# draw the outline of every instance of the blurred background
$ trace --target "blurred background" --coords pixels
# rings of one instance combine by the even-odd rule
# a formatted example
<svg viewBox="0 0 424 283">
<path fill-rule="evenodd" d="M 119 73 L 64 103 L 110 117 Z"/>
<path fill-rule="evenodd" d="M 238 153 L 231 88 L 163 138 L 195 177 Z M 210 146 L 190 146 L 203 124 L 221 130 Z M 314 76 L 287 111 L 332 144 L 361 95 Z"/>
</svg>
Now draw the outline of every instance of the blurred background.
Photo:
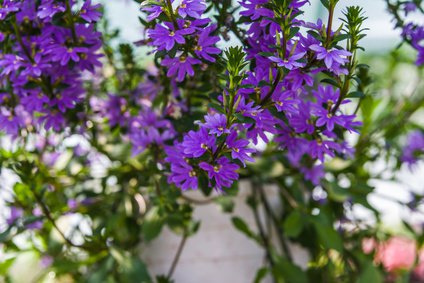
<svg viewBox="0 0 424 283">
<path fill-rule="evenodd" d="M 255 244 L 232 228 L 229 215 L 216 213 L 217 209 L 214 205 L 196 208 L 194 217 L 202 220 L 202 228 L 190 241 L 182 256 L 175 274 L 176 282 L 192 283 L 190 282 L 247 282 L 254 277 L 257 267 L 261 265 L 262 252 Z M 383 96 L 390 91 L 398 91 L 400 95 L 407 95 L 419 78 L 409 64 L 396 64 L 399 57 L 408 56 L 409 50 L 403 49 L 397 52 L 391 52 L 400 42 L 399 30 L 393 30 L 393 23 L 383 0 L 341 0 L 339 6 L 356 5 L 363 7 L 368 19 L 365 25 L 369 30 L 362 44 L 366 51 L 362 56 L 370 66 L 375 81 L 374 88 L 378 95 Z M 411 193 L 424 195 L 424 164 L 420 163 L 412 170 L 404 166 L 395 174 L 391 169 L 391 159 L 382 159 L 368 164 L 376 172 L 383 172 L 387 180 L 383 181 L 379 180 L 372 184 L 377 189 L 369 197 L 370 204 L 382 212 L 382 221 L 386 229 L 402 233 L 402 219 L 408 219 L 416 225 L 422 225 L 424 221 L 424 214 L 419 211 L 413 212 L 398 203 L 411 201 Z M 105 5 L 106 13 L 112 26 L 120 29 L 122 40 L 131 43 L 143 38 L 143 31 L 138 19 L 140 15 L 138 4 L 130 0 L 104 0 L 99 2 Z M 166 231 L 148 247 L 142 247 L 144 259 L 153 273 L 161 273 L 168 269 L 180 239 L 168 231 Z M 1 216 L 9 213 L 4 207 L 4 202 L 8 197 L 7 192 L 16 180 L 4 170 L 0 178 L 0 206 Z M 23 259 L 15 264 L 16 282 L 31 282 L 27 276 L 21 277 L 24 271 L 37 269 L 37 263 L 30 259 Z M 311 4 L 305 15 L 305 20 L 314 21 L 318 18 L 326 19 L 327 15 L 318 0 L 310 0 Z M 372 223 L 374 219 L 370 211 L 355 205 L 354 210 L 355 217 L 363 219 Z M 249 212 L 244 203 L 243 192 L 236 204 L 235 214 L 244 215 Z M 302 251 L 292 246 L 298 265 L 306 265 L 305 257 Z M 139 49 L 139 60 L 146 60 L 146 50 Z M 412 118 L 418 123 L 424 121 L 423 112 Z M 237 44 L 236 40 L 225 43 L 226 46 Z M 274 189 L 268 188 L 268 192 L 271 197 Z M 242 184 L 242 190 L 248 185 Z M 55 282 L 52 274 L 51 282 Z M 0 226 L 2 221 L 0 216 Z"/>
</svg>

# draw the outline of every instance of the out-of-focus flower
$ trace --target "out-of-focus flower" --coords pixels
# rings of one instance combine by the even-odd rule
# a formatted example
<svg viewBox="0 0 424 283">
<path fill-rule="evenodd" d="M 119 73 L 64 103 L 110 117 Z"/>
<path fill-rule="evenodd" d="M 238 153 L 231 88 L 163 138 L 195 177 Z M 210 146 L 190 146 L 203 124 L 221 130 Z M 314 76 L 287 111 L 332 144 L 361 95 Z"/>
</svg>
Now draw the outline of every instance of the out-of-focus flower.
<svg viewBox="0 0 424 283">
<path fill-rule="evenodd" d="M 379 244 L 375 256 L 375 262 L 382 264 L 386 270 L 390 272 L 394 272 L 404 270 L 409 270 L 413 267 L 416 257 L 417 252 L 416 251 L 417 247 L 415 241 L 406 238 L 400 237 L 393 237 L 385 242 Z"/>
</svg>

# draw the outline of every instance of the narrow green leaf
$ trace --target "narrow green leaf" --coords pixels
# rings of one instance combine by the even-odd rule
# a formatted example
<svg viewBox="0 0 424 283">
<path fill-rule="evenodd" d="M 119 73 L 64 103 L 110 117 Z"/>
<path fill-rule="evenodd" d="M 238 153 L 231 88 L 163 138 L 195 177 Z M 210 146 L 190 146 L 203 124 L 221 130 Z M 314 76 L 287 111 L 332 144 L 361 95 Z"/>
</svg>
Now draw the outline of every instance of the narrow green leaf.
<svg viewBox="0 0 424 283">
<path fill-rule="evenodd" d="M 254 232 L 250 230 L 250 229 L 246 222 L 242 219 L 238 217 L 233 217 L 232 220 L 232 222 L 236 229 L 243 233 L 244 234 L 249 238 L 254 239 L 252 240 L 258 241 L 258 239 Z"/>
<path fill-rule="evenodd" d="M 283 232 L 289 237 L 295 237 L 299 235 L 303 228 L 303 221 L 302 216 L 299 211 L 294 211 L 289 214 L 289 215 L 285 220 L 283 224 Z"/>
<path fill-rule="evenodd" d="M 257 272 L 254 280 L 254 283 L 260 283 L 265 277 L 268 273 L 269 272 L 268 268 L 262 267 L 264 268 L 260 268 Z"/>
</svg>

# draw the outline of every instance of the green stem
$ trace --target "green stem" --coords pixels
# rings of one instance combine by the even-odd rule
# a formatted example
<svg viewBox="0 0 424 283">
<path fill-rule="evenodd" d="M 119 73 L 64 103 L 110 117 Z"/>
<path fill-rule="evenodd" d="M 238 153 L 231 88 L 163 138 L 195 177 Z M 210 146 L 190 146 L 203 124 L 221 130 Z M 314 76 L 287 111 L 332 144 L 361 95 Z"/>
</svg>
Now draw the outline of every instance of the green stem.
<svg viewBox="0 0 424 283">
<path fill-rule="evenodd" d="M 185 232 L 184 234 L 181 241 L 174 258 L 167 276 L 168 279 L 171 279 L 179 260 L 186 242 L 188 236 Z"/>
<path fill-rule="evenodd" d="M 71 30 L 73 40 L 76 45 L 78 41 L 78 40 L 75 28 L 74 23 L 72 12 L 69 0 L 66 0 L 66 12 L 68 16 L 70 22 L 69 22 Z"/>
<path fill-rule="evenodd" d="M 335 5 L 332 4 L 334 3 L 330 3 L 329 10 L 329 14 L 327 26 L 326 37 L 326 47 L 328 47 L 331 41 L 331 37 L 332 27 L 333 19 L 334 15 Z"/>
<path fill-rule="evenodd" d="M 172 4 L 170 0 L 166 0 L 167 7 L 169 15 L 170 18 L 173 24 L 175 29 L 178 30 L 178 25 L 175 18 L 173 9 Z"/>
<path fill-rule="evenodd" d="M 253 211 L 255 221 L 258 229 L 259 231 L 259 235 L 262 241 L 263 247 L 264 247 L 267 260 L 272 270 L 274 268 L 275 264 L 274 260 L 272 256 L 271 251 L 272 250 L 271 245 L 263 227 L 260 219 L 256 201 L 258 197 L 257 192 L 257 188 L 254 187 L 256 186 L 252 186 L 252 190 L 253 196 L 255 200 L 255 204 L 251 206 Z M 278 282 L 274 275 L 273 277 L 273 281 L 274 283 Z M 272 271 L 271 274 L 273 274 Z"/>
<path fill-rule="evenodd" d="M 31 54 L 23 42 L 21 35 L 18 28 L 16 20 L 16 16 L 14 16 L 14 20 L 12 21 L 12 25 L 13 25 L 16 37 L 21 47 L 28 58 L 33 65 L 35 62 Z"/>
<path fill-rule="evenodd" d="M 260 196 L 266 212 L 272 221 L 274 225 L 277 232 L 277 236 L 279 240 L 281 246 L 286 256 L 290 261 L 292 260 L 292 256 L 289 249 L 285 239 L 284 240 L 283 231 L 281 228 L 281 224 L 280 222 L 274 213 L 266 197 L 263 186 L 261 185 L 260 185 L 258 186 L 259 190 Z"/>
</svg>

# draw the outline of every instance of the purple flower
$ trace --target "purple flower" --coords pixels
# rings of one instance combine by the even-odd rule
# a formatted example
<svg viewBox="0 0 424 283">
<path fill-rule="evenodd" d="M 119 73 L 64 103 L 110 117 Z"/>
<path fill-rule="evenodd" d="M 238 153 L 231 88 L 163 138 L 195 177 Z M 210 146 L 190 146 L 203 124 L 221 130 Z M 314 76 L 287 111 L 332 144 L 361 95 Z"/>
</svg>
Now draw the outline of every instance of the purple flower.
<svg viewBox="0 0 424 283">
<path fill-rule="evenodd" d="M 79 206 L 79 202 L 77 200 L 73 199 L 69 199 L 67 202 L 68 209 L 71 211 L 75 211 L 78 207 Z"/>
<path fill-rule="evenodd" d="M 254 162 L 254 159 L 250 156 L 247 154 L 255 152 L 255 149 L 251 148 L 248 148 L 249 142 L 248 140 L 242 139 L 237 140 L 237 133 L 238 132 L 234 131 L 227 137 L 226 142 L 227 147 L 231 150 L 231 155 L 233 159 L 237 159 L 241 161 L 244 167 L 246 167 L 245 161 Z"/>
<path fill-rule="evenodd" d="M 310 135 L 314 133 L 315 129 L 314 121 L 313 120 L 311 115 L 311 111 L 312 103 L 304 102 L 299 105 L 299 109 L 303 109 L 296 114 L 290 117 L 289 118 L 289 122 L 290 126 L 294 129 L 296 133 L 303 133 L 305 132 Z"/>
<path fill-rule="evenodd" d="M 44 111 L 44 115 L 40 117 L 40 122 L 44 123 L 44 128 L 47 130 L 52 129 L 56 131 L 61 131 L 63 128 L 65 123 L 65 119 L 62 113 L 56 110 L 52 111 Z"/>
<path fill-rule="evenodd" d="M 72 47 L 58 46 L 54 46 L 50 51 L 51 54 L 52 52 L 52 60 L 58 62 L 63 66 L 67 65 L 70 60 L 74 62 L 76 62 L 80 61 L 80 56 L 77 54 L 81 53 L 85 53 L 89 50 L 88 49 L 84 47 Z"/>
<path fill-rule="evenodd" d="M 124 126 L 128 124 L 130 120 L 130 114 L 128 110 L 127 103 L 127 101 L 122 97 L 121 97 L 114 95 L 109 95 L 108 100 L 106 104 L 104 109 L 101 109 L 104 111 L 104 115 L 108 118 L 110 126 L 114 127 L 114 126 L 118 125 L 120 126 Z"/>
<path fill-rule="evenodd" d="M 251 139 L 255 145 L 258 143 L 258 137 L 259 137 L 266 143 L 270 142 L 266 133 L 275 134 L 277 133 L 277 129 L 275 127 L 278 123 L 276 118 L 268 111 L 270 110 L 265 109 L 265 110 L 258 112 L 257 111 L 257 115 L 252 117 L 255 121 L 257 123 L 252 127 L 250 127 L 247 133 L 247 137 Z"/>
<path fill-rule="evenodd" d="M 85 92 L 83 85 L 83 71 L 88 70 L 93 72 L 95 67 L 101 65 L 97 52 L 102 45 L 100 33 L 94 30 L 94 24 L 82 23 L 83 17 L 91 17 L 90 21 L 98 20 L 98 13 L 90 8 L 97 9 L 98 5 L 91 7 L 91 1 L 86 1 L 83 5 L 83 9 L 88 11 L 74 14 L 74 33 L 70 26 L 58 25 L 53 21 L 53 17 L 66 11 L 64 1 L 45 0 L 35 1 L 11 1 L 7 0 L 2 2 L 0 10 L 0 17 L 4 17 L 8 13 L 16 12 L 16 21 L 20 24 L 29 28 L 21 31 L 21 40 L 17 40 L 16 36 L 9 36 L 11 43 L 8 53 L 1 54 L 0 65 L 0 88 L 4 88 L 5 77 L 10 84 L 11 91 L 14 95 L 11 107 L 2 107 L 0 118 L 3 122 L 1 128 L 12 135 L 18 133 L 20 129 L 31 125 L 36 131 L 43 123 L 46 129 L 62 130 L 66 126 L 64 112 L 71 118 L 67 111 L 81 102 Z M 78 1 L 69 1 L 70 8 L 73 12 Z M 35 83 L 33 79 L 43 77 Z M 42 86 L 37 82 L 42 80 Z"/>
<path fill-rule="evenodd" d="M 66 8 L 64 4 L 53 0 L 43 0 L 41 5 L 38 8 L 38 12 L 37 14 L 40 19 L 52 18 L 55 14 L 66 11 Z"/>
<path fill-rule="evenodd" d="M 198 132 L 192 131 L 185 135 L 182 145 L 184 152 L 188 157 L 192 157 L 197 158 L 203 155 L 207 150 L 214 151 L 214 147 L 216 141 L 214 136 L 208 134 L 208 132 L 206 128 L 201 127 Z"/>
<path fill-rule="evenodd" d="M 268 3 L 268 0 L 244 0 L 240 3 L 242 7 L 246 8 L 247 9 L 239 13 L 243 16 L 249 17 L 254 21 L 262 17 L 274 18 L 274 12 L 268 9 L 263 7 L 262 5 Z"/>
<path fill-rule="evenodd" d="M 327 130 L 329 131 L 333 131 L 335 123 L 336 124 L 343 125 L 343 120 L 338 116 L 334 114 L 330 111 L 321 107 L 320 108 L 313 110 L 313 114 L 317 116 L 318 118 L 316 122 L 316 126 L 320 127 L 326 125 Z"/>
<path fill-rule="evenodd" d="M 242 89 L 238 92 L 241 94 L 251 94 L 253 93 L 258 96 L 262 99 L 268 92 L 270 88 L 268 85 L 260 86 L 262 81 L 268 82 L 268 79 L 269 80 L 267 76 L 269 76 L 267 69 L 257 68 L 256 68 L 255 72 L 249 72 L 247 73 L 247 77 L 243 82 L 244 85 L 251 85 L 252 87 Z"/>
<path fill-rule="evenodd" d="M 312 156 L 310 157 L 316 158 L 322 162 L 324 162 L 324 158 L 326 154 L 330 156 L 330 157 L 334 157 L 334 151 L 340 151 L 341 148 L 339 144 L 335 142 L 330 140 L 326 140 L 318 139 L 319 140 L 314 140 L 310 141 L 308 147 L 307 146 L 308 153 Z"/>
<path fill-rule="evenodd" d="M 40 266 L 44 269 L 48 268 L 52 265 L 54 261 L 53 257 L 52 257 L 48 255 L 43 255 L 40 260 Z"/>
<path fill-rule="evenodd" d="M 232 185 L 233 181 L 238 179 L 238 173 L 236 172 L 239 168 L 239 166 L 230 162 L 226 157 L 220 157 L 214 165 L 209 164 L 205 162 L 201 162 L 199 165 L 200 168 L 208 172 L 208 177 L 216 182 L 215 183 L 216 189 L 220 190 L 224 187 L 229 187 Z"/>
<path fill-rule="evenodd" d="M 14 206 L 13 206 L 11 207 L 10 208 L 10 214 L 6 221 L 9 226 L 13 225 L 16 221 L 17 220 L 23 216 L 23 210 Z"/>
<path fill-rule="evenodd" d="M 172 77 L 176 75 L 177 75 L 176 80 L 176 81 L 180 82 L 183 81 L 186 75 L 187 74 L 192 77 L 194 73 L 193 65 L 202 63 L 201 62 L 201 61 L 197 59 L 191 57 L 187 57 L 183 55 L 179 56 L 181 57 L 170 58 L 168 57 L 162 60 L 161 65 L 168 67 L 167 77 Z"/>
<path fill-rule="evenodd" d="M 291 114 L 295 114 L 299 112 L 297 108 L 298 103 L 299 103 L 298 99 L 294 98 L 295 96 L 292 91 L 288 90 L 286 90 L 280 93 L 274 93 L 273 97 L 272 97 L 275 102 L 275 107 L 276 107 L 278 111 L 284 111 L 287 115 Z"/>
<path fill-rule="evenodd" d="M 0 128 L 10 135 L 15 136 L 17 135 L 21 124 L 19 117 L 5 107 L 0 107 Z"/>
<path fill-rule="evenodd" d="M 22 3 L 17 1 L 11 0 L 4 0 L 0 8 L 0 20 L 4 20 L 9 13 L 20 11 L 19 10 Z"/>
<path fill-rule="evenodd" d="M 149 22 L 155 19 L 161 15 L 164 11 L 165 8 L 163 6 L 157 5 L 154 5 L 150 6 L 142 7 L 141 10 L 149 13 L 149 15 L 147 17 L 147 21 Z M 158 0 L 158 4 L 160 3 Z M 173 2 L 172 0 L 171 2 Z"/>
<path fill-rule="evenodd" d="M 280 67 L 285 67 L 286 69 L 291 70 L 303 67 L 305 66 L 305 63 L 300 62 L 296 61 L 302 58 L 303 58 L 306 53 L 307 52 L 302 52 L 295 54 L 286 59 L 284 59 L 277 57 L 273 56 L 269 57 L 270 60 L 278 64 L 276 65 Z"/>
<path fill-rule="evenodd" d="M 237 112 L 241 113 L 244 116 L 252 118 L 256 117 L 261 110 L 260 106 L 254 106 L 254 102 L 252 101 L 246 103 L 246 99 L 242 97 L 240 100 L 240 101 L 237 108 Z"/>
<path fill-rule="evenodd" d="M 30 230 L 38 230 L 42 228 L 43 226 L 43 221 L 41 220 L 35 220 L 25 225 L 26 228 Z M 42 210 L 38 207 L 37 207 L 33 209 L 32 214 L 34 216 L 42 218 L 43 214 Z"/>
<path fill-rule="evenodd" d="M 133 119 L 130 124 L 129 137 L 133 146 L 133 156 L 142 152 L 148 147 L 153 144 L 163 146 L 165 141 L 174 138 L 175 134 L 175 131 L 170 121 L 163 118 L 157 113 L 150 109 L 139 113 L 139 116 Z"/>
<path fill-rule="evenodd" d="M 337 103 L 338 100 L 340 95 L 340 90 L 338 89 L 334 90 L 333 86 L 327 85 L 329 86 L 325 86 L 319 85 L 317 91 L 313 91 L 312 93 L 317 99 L 317 104 L 321 106 L 325 104 L 330 107 Z"/>
<path fill-rule="evenodd" d="M 403 150 L 403 154 L 402 155 L 401 160 L 407 164 L 412 168 L 412 166 L 418 162 L 420 155 L 421 157 L 424 153 L 424 135 L 422 132 L 418 131 L 413 131 L 415 132 L 412 132 L 408 135 L 406 145 Z"/>
<path fill-rule="evenodd" d="M 309 50 L 310 49 L 316 52 L 317 58 L 319 60 L 324 60 L 324 62 L 327 68 L 333 71 L 340 71 L 340 65 L 342 65 L 348 62 L 349 60 L 345 57 L 349 57 L 353 54 L 349 52 L 348 51 L 336 49 L 334 48 L 330 50 L 327 50 L 326 48 L 316 44 L 309 46 Z"/>
<path fill-rule="evenodd" d="M 217 113 L 213 114 L 209 114 L 205 116 L 205 123 L 201 125 L 203 125 L 206 129 L 209 129 L 209 133 L 212 134 L 216 134 L 214 135 L 220 136 L 225 133 L 230 133 L 230 131 L 227 127 L 227 119 L 225 115 Z"/>
<path fill-rule="evenodd" d="M 196 172 L 194 171 L 192 166 L 189 165 L 186 161 L 182 160 L 181 162 L 175 163 L 171 165 L 171 171 L 172 173 L 169 178 L 170 181 L 183 190 L 192 189 L 197 189 L 198 187 L 198 181 Z"/>
<path fill-rule="evenodd" d="M 148 36 L 153 40 L 152 45 L 156 46 L 160 50 L 164 49 L 168 51 L 172 49 L 176 43 L 180 44 L 184 44 L 185 40 L 183 36 L 191 33 L 191 31 L 187 29 L 175 30 L 171 23 L 164 23 L 166 27 L 159 24 L 155 25 L 155 29 L 148 29 Z"/>
<path fill-rule="evenodd" d="M 18 70 L 22 67 L 24 66 L 24 62 L 23 58 L 20 57 L 15 55 L 9 54 L 7 54 L 0 58 L 0 66 L 3 70 L 2 69 L 1 75 L 8 75 Z"/>
<path fill-rule="evenodd" d="M 24 69 L 22 73 L 22 75 L 26 76 L 37 77 L 41 76 L 42 72 L 47 69 L 51 67 L 51 64 L 47 63 L 44 59 L 44 62 L 43 59 L 40 54 L 38 54 L 34 56 L 34 63 L 28 62 L 24 64 Z"/>
<path fill-rule="evenodd" d="M 220 49 L 216 48 L 214 45 L 219 41 L 219 37 L 217 36 L 210 36 L 210 33 L 216 29 L 216 25 L 215 25 L 208 27 L 203 30 L 200 33 L 197 41 L 197 45 L 194 47 L 196 55 L 211 62 L 215 62 L 216 60 L 209 54 L 217 54 L 221 53 Z"/>
<path fill-rule="evenodd" d="M 42 157 L 43 164 L 44 164 L 49 167 L 53 167 L 61 155 L 61 153 L 59 152 L 45 152 Z"/>
<path fill-rule="evenodd" d="M 99 4 L 93 5 L 91 4 L 91 0 L 86 0 L 83 5 L 79 13 L 80 17 L 89 23 L 93 22 L 97 22 L 101 17 L 102 13 L 97 10 L 102 6 Z"/>
<path fill-rule="evenodd" d="M 171 171 L 168 177 L 168 183 L 173 183 L 179 188 L 183 190 L 192 189 L 197 189 L 198 183 L 197 174 L 191 165 L 185 160 L 183 153 L 184 149 L 181 144 L 177 144 L 174 146 L 165 147 L 165 151 L 167 156 L 165 160 L 172 165 L 170 167 Z"/>
<path fill-rule="evenodd" d="M 407 15 L 412 12 L 415 12 L 417 8 L 416 4 L 412 2 L 407 2 L 404 7 L 405 15 Z"/>
<path fill-rule="evenodd" d="M 306 167 L 301 167 L 300 169 L 301 171 L 304 175 L 305 179 L 311 181 L 315 186 L 319 185 L 320 181 L 320 180 L 324 178 L 325 174 L 324 166 L 321 164 L 317 165 L 315 165 L 310 168 Z"/>
<path fill-rule="evenodd" d="M 178 13 L 181 17 L 185 18 L 188 16 L 193 17 L 191 18 L 199 19 L 203 13 L 206 9 L 206 5 L 200 0 L 183 0 L 178 8 Z"/>
</svg>

